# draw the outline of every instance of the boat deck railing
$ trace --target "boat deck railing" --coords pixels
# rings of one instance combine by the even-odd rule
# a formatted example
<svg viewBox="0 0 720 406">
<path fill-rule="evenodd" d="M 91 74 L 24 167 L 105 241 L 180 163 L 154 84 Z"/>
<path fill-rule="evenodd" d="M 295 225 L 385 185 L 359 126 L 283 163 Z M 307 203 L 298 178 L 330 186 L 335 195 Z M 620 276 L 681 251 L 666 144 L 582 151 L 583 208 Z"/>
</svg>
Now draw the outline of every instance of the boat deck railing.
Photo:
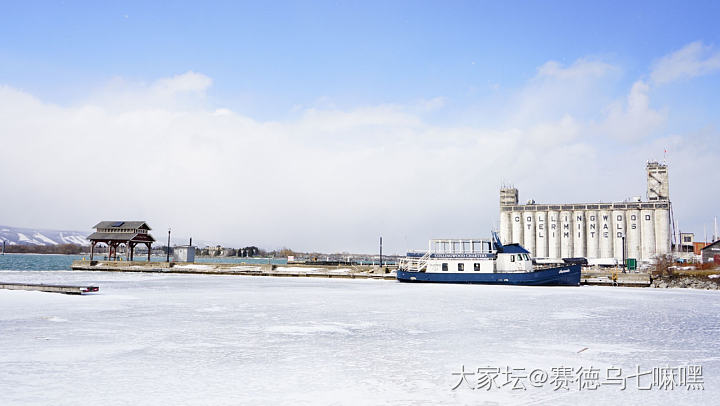
<svg viewBox="0 0 720 406">
<path fill-rule="evenodd" d="M 429 241 L 428 253 L 437 254 L 487 254 L 494 253 L 494 245 L 492 241 L 487 239 L 434 239 Z"/>
<path fill-rule="evenodd" d="M 400 270 L 410 271 L 417 272 L 421 272 L 427 269 L 427 267 L 431 254 L 430 252 L 426 252 L 423 256 L 419 257 L 411 257 L 409 256 L 399 261 L 398 268 Z"/>
</svg>

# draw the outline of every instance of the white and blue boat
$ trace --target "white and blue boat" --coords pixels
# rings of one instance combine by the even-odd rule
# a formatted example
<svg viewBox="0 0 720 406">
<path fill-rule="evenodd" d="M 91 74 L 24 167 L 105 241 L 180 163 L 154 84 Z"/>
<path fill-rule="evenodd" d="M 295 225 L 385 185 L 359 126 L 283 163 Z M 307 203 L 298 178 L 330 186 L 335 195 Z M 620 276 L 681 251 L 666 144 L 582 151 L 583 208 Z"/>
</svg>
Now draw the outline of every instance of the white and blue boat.
<svg viewBox="0 0 720 406">
<path fill-rule="evenodd" d="M 497 234 L 493 233 L 493 239 L 430 239 L 428 251 L 418 252 L 408 252 L 407 256 L 399 265 L 397 272 L 397 280 L 404 282 L 427 282 L 518 285 L 539 285 L 576 286 L 580 285 L 581 269 L 579 264 L 559 266 L 535 267 L 529 252 L 518 244 L 501 244 Z"/>
</svg>

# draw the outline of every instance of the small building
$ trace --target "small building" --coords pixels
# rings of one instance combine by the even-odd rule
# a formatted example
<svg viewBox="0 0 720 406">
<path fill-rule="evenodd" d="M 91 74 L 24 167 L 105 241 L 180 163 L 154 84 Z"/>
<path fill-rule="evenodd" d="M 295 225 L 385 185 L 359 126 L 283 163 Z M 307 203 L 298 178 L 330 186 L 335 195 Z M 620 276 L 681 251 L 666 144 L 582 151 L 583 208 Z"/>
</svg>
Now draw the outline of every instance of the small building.
<svg viewBox="0 0 720 406">
<path fill-rule="evenodd" d="M 682 252 L 694 252 L 694 233 L 680 232 L 680 241 L 679 250 Z"/>
<path fill-rule="evenodd" d="M 694 242 L 693 245 L 693 250 L 694 254 L 700 256 L 701 254 L 702 248 L 703 248 L 709 244 L 705 242 Z"/>
<path fill-rule="evenodd" d="M 191 245 L 183 245 L 181 246 L 177 246 L 173 248 L 173 262 L 194 262 L 195 257 L 196 247 Z"/>
<path fill-rule="evenodd" d="M 718 240 L 712 243 L 711 243 L 706 246 L 701 250 L 702 260 L 703 263 L 713 262 L 717 265 L 720 265 L 720 240 Z"/>
<path fill-rule="evenodd" d="M 148 252 L 147 260 L 150 261 L 151 249 L 152 244 L 156 240 L 148 233 L 151 229 L 147 223 L 143 221 L 102 221 L 93 227 L 97 230 L 87 238 L 91 243 L 91 247 L 90 260 L 93 260 L 95 246 L 99 243 L 105 243 L 108 247 L 108 259 L 112 260 L 117 258 L 117 253 L 118 247 L 124 245 L 127 252 L 127 260 L 131 261 L 134 260 L 134 249 L 136 245 L 143 244 L 147 246 Z"/>
</svg>

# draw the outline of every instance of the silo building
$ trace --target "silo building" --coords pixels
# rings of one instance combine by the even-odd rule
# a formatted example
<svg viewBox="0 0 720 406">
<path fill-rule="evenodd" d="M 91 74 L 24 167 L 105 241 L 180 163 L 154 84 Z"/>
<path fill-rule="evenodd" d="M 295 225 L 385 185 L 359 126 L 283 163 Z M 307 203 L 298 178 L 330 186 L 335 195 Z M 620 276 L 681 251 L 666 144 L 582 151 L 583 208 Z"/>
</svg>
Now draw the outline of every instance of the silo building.
<svg viewBox="0 0 720 406">
<path fill-rule="evenodd" d="M 526 205 L 519 205 L 519 194 L 517 188 L 503 187 L 500 192 L 500 238 L 503 243 L 518 243 L 530 251 L 534 257 L 555 259 L 577 257 L 601 260 L 623 260 L 623 249 L 627 258 L 634 258 L 640 261 L 648 261 L 656 256 L 670 253 L 671 244 L 668 169 L 666 163 L 648 162 L 646 167 L 647 181 L 647 201 L 643 201 L 638 197 L 623 202 L 609 203 L 572 203 L 538 204 L 531 200 Z"/>
</svg>

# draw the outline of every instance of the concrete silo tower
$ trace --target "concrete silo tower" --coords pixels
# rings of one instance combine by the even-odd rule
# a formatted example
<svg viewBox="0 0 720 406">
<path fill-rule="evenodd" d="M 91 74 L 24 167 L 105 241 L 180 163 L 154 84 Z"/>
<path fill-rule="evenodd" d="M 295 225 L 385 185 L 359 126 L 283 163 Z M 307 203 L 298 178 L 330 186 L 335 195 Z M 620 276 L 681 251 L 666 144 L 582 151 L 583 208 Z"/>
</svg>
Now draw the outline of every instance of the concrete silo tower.
<svg viewBox="0 0 720 406">
<path fill-rule="evenodd" d="M 647 197 L 649 202 L 660 201 L 669 201 L 669 191 L 668 172 L 667 165 L 656 162 L 648 162 L 646 167 L 647 175 Z"/>
<path fill-rule="evenodd" d="M 512 215 L 512 206 L 518 205 L 518 189 L 511 187 L 503 187 L 500 192 L 500 239 L 503 244 L 514 242 L 522 242 L 522 227 L 521 223 L 516 226 L 517 230 L 513 230 L 514 222 Z M 521 241 L 515 241 L 518 237 Z"/>
</svg>

